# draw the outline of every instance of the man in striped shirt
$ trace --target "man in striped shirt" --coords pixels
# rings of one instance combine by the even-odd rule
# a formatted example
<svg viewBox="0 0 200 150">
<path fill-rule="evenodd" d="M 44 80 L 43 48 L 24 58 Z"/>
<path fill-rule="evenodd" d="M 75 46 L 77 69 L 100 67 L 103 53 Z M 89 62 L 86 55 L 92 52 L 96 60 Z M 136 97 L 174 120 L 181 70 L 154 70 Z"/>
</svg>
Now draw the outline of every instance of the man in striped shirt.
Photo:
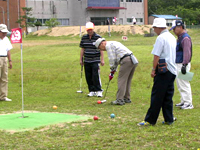
<svg viewBox="0 0 200 150">
<path fill-rule="evenodd" d="M 101 38 L 101 36 L 95 33 L 94 30 L 94 24 L 91 22 L 87 22 L 86 25 L 87 34 L 82 37 L 80 44 L 81 49 L 80 56 L 80 65 L 83 66 L 84 64 L 86 80 L 88 85 L 89 93 L 88 95 L 89 97 L 94 96 L 102 97 L 103 96 L 102 94 L 103 90 L 101 88 L 100 69 L 99 64 L 100 62 L 102 66 L 104 65 L 104 61 L 103 52 L 98 51 L 94 44 L 97 39 L 100 38 Z"/>
</svg>

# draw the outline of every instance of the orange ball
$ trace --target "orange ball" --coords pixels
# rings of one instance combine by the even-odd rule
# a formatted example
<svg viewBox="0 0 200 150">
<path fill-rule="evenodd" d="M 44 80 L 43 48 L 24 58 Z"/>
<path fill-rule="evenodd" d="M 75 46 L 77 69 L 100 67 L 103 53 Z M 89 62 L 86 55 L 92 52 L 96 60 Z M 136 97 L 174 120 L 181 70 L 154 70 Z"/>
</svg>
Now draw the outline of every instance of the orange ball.
<svg viewBox="0 0 200 150">
<path fill-rule="evenodd" d="M 53 109 L 57 109 L 57 106 L 53 106 Z"/>
</svg>

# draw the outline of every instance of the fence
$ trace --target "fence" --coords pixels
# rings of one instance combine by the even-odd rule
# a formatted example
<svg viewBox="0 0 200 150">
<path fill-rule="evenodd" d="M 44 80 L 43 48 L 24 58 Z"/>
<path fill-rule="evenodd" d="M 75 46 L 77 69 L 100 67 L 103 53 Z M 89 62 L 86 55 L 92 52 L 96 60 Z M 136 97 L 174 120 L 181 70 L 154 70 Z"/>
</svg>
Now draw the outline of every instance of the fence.
<svg viewBox="0 0 200 150">
<path fill-rule="evenodd" d="M 186 28 L 191 29 L 200 29 L 200 25 L 186 25 Z"/>
</svg>

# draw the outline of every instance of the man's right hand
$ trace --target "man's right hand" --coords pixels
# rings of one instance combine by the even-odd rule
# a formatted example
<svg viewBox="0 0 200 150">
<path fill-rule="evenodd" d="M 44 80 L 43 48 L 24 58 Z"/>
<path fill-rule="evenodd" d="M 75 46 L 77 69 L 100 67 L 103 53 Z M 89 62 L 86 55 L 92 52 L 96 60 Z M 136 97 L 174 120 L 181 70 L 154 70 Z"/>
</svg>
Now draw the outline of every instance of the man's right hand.
<svg viewBox="0 0 200 150">
<path fill-rule="evenodd" d="M 114 76 L 114 73 L 117 71 L 114 70 L 110 72 L 109 76 L 109 80 L 112 80 Z"/>
<path fill-rule="evenodd" d="M 82 60 L 80 60 L 80 65 L 83 66 L 84 64 Z"/>
</svg>

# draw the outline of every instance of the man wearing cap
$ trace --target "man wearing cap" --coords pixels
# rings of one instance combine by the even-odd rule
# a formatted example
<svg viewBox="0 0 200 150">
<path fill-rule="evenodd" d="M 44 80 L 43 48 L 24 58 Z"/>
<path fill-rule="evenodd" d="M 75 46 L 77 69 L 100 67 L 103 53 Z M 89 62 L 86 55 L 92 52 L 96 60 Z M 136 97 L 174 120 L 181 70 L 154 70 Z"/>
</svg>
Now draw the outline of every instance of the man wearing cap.
<svg viewBox="0 0 200 150">
<path fill-rule="evenodd" d="M 185 28 L 183 22 L 178 20 L 174 20 L 172 23 L 172 27 L 170 30 L 174 29 L 173 30 L 173 31 L 178 38 L 177 42 L 176 53 L 176 57 L 177 73 L 178 75 L 181 71 L 182 74 L 188 74 L 186 73 L 190 71 L 191 66 L 192 50 L 192 44 L 190 36 L 186 33 Z M 188 81 L 177 78 L 176 79 L 177 86 L 181 96 L 181 102 L 175 105 L 176 107 L 180 107 L 182 109 L 192 109 L 194 108 L 192 104 L 192 95 L 190 82 Z"/>
<path fill-rule="evenodd" d="M 119 64 L 120 64 L 120 68 L 118 78 L 118 86 L 117 97 L 115 101 L 111 102 L 111 104 L 116 105 L 123 105 L 126 103 L 131 103 L 130 97 L 130 93 L 131 81 L 136 67 L 138 63 L 137 59 L 136 58 L 129 49 L 122 44 L 118 42 L 114 41 L 107 41 L 103 38 L 99 38 L 95 43 L 95 46 L 101 50 L 102 51 L 107 51 L 111 71 L 109 77 L 109 81 L 111 81 L 114 76 L 114 74 L 116 71 Z"/>
<path fill-rule="evenodd" d="M 8 88 L 8 68 L 7 61 L 9 61 L 9 68 L 12 69 L 12 64 L 10 51 L 12 48 L 12 46 L 9 40 L 6 36 L 9 31 L 7 30 L 7 26 L 4 24 L 0 24 L 0 101 L 12 101 L 11 99 L 7 98 Z"/>
<path fill-rule="evenodd" d="M 153 56 L 154 55 L 152 71 L 151 73 L 151 77 L 154 78 L 154 81 L 152 89 L 151 98 L 151 102 L 150 107 L 147 112 L 145 119 L 137 125 L 142 126 L 155 125 L 157 121 L 161 108 L 163 113 L 164 121 L 163 123 L 166 124 L 170 125 L 174 122 L 173 111 L 173 103 L 172 99 L 174 92 L 174 82 L 176 75 L 176 66 L 175 62 L 176 56 L 176 40 L 174 36 L 166 29 L 166 20 L 163 18 L 155 18 L 153 23 L 153 27 L 155 32 L 158 36 L 155 43 L 152 52 Z M 166 68 L 164 73 L 162 70 L 158 70 L 158 63 L 162 61 L 164 61 L 165 66 Z"/>
<path fill-rule="evenodd" d="M 101 36 L 95 33 L 94 30 L 94 24 L 91 22 L 87 22 L 86 25 L 87 34 L 82 37 L 80 44 L 81 49 L 80 56 L 80 65 L 82 66 L 84 65 L 86 80 L 88 85 L 89 93 L 88 95 L 89 97 L 94 96 L 102 97 L 103 96 L 102 94 L 103 90 L 101 89 L 100 70 L 99 64 L 100 62 L 102 66 L 104 65 L 104 61 L 103 52 L 98 51 L 94 44 L 97 39 L 100 38 L 101 38 Z"/>
</svg>

